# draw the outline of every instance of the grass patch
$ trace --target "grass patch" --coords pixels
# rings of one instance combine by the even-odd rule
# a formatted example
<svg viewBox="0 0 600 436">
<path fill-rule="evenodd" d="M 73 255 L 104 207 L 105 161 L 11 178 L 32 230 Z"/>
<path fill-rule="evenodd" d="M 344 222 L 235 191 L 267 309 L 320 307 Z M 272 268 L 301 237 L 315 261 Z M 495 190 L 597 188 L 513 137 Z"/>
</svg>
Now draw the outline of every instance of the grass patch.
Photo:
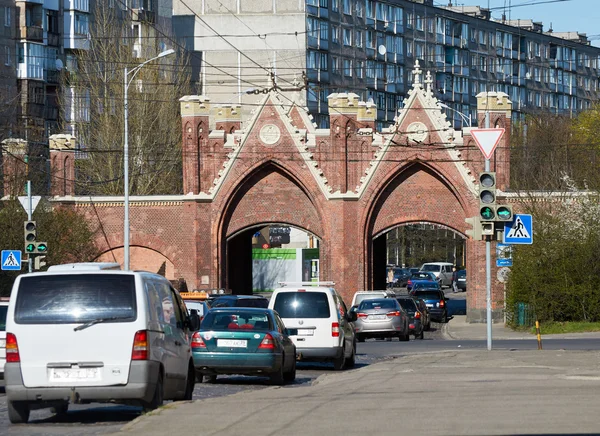
<svg viewBox="0 0 600 436">
<path fill-rule="evenodd" d="M 572 333 L 595 332 L 600 331 L 600 322 L 547 322 L 547 323 L 540 324 L 541 335 L 555 334 Z M 531 330 L 531 334 L 536 334 L 535 326 Z"/>
</svg>

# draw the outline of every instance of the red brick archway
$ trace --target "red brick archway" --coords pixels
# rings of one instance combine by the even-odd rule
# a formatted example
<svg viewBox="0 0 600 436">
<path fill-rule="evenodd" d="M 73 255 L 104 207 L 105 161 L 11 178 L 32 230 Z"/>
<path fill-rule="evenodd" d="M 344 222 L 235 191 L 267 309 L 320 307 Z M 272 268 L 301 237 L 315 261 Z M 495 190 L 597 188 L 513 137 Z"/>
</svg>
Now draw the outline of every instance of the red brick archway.
<svg viewBox="0 0 600 436">
<path fill-rule="evenodd" d="M 376 282 L 373 266 L 373 239 L 397 225 L 424 221 L 444 225 L 462 235 L 466 235 L 465 217 L 476 216 L 478 209 L 476 174 L 483 170 L 483 157 L 472 141 L 469 128 L 454 132 L 432 92 L 430 75 L 423 81 L 419 70 L 415 70 L 413 86 L 393 125 L 381 132 L 374 131 L 377 107 L 360 101 L 355 94 L 333 94 L 328 97 L 331 129 L 316 129 L 306 110 L 271 92 L 259 102 L 252 118 L 242 125 L 239 105 L 221 105 L 213 109 L 208 98 L 190 95 L 181 99 L 183 139 L 183 195 L 131 198 L 132 246 L 146 247 L 145 255 L 131 257 L 132 268 L 137 268 L 152 251 L 157 261 L 163 257 L 172 263 L 173 277 L 185 279 L 189 288 L 209 289 L 229 286 L 236 265 L 232 260 L 244 248 L 234 247 L 234 240 L 254 228 L 271 223 L 289 224 L 318 236 L 321 241 L 321 278 L 336 281 L 339 290 L 348 302 L 356 290 L 372 288 Z M 101 251 L 109 252 L 123 246 L 123 198 L 73 197 L 71 187 L 54 201 L 80 207 L 98 228 Z M 505 127 L 507 132 L 491 162 L 491 170 L 496 172 L 499 189 L 505 191 L 509 185 L 509 140 L 511 103 L 503 92 L 478 95 L 479 125 L 483 124 L 484 112 L 489 113 L 492 124 Z M 485 320 L 484 246 L 479 241 L 466 240 L 469 288 L 467 313 L 472 321 Z M 499 310 L 502 298 L 500 283 L 493 282 L 493 306 Z"/>
</svg>

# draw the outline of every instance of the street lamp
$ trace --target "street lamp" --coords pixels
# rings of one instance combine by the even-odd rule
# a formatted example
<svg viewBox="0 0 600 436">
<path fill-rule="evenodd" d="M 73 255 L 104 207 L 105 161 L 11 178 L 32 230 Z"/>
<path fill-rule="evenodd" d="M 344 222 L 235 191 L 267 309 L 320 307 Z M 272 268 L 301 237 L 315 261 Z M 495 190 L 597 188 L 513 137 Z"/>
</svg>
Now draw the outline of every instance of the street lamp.
<svg viewBox="0 0 600 436">
<path fill-rule="evenodd" d="M 151 62 L 160 58 L 174 53 L 174 49 L 169 49 L 146 61 L 138 65 L 129 71 L 127 67 L 124 68 L 124 270 L 130 270 L 130 232 L 129 209 L 129 155 L 128 132 L 128 88 L 135 76 L 143 66 Z M 131 73 L 131 79 L 127 79 Z"/>
<path fill-rule="evenodd" d="M 456 113 L 461 117 L 462 121 L 467 123 L 468 127 L 471 127 L 471 116 L 469 113 L 468 118 L 464 113 L 460 112 L 445 104 L 441 102 L 437 103 L 442 107 L 446 109 L 448 109 Z"/>
</svg>

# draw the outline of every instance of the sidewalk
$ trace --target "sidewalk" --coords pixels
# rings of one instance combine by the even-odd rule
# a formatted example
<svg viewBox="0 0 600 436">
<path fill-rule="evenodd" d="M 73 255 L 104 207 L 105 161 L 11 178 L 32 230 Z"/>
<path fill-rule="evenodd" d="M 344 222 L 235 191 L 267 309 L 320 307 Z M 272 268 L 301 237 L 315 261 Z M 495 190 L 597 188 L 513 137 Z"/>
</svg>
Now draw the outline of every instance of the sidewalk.
<svg viewBox="0 0 600 436">
<path fill-rule="evenodd" d="M 487 323 L 468 323 L 465 315 L 454 315 L 450 321 L 443 326 L 442 331 L 443 336 L 447 339 L 454 340 L 487 340 Z M 517 340 L 524 339 L 537 340 L 536 335 L 523 331 L 515 331 L 507 327 L 502 323 L 494 323 L 492 326 L 492 340 Z M 571 333 L 565 334 L 544 335 L 542 325 L 542 339 L 573 339 L 582 338 L 580 339 L 600 338 L 600 332 Z"/>
<path fill-rule="evenodd" d="M 170 403 L 151 413 L 141 416 L 122 428 L 118 436 L 138 435 L 154 436 L 195 434 L 217 436 L 294 436 L 342 434 L 348 436 L 409 434 L 414 436 L 425 435 L 590 434 L 598 434 L 597 414 L 598 392 L 600 388 L 599 352 L 559 351 L 462 350 L 408 355 L 347 371 L 326 373 L 310 385 L 295 385 L 243 392 L 234 395 L 191 402 Z"/>
</svg>

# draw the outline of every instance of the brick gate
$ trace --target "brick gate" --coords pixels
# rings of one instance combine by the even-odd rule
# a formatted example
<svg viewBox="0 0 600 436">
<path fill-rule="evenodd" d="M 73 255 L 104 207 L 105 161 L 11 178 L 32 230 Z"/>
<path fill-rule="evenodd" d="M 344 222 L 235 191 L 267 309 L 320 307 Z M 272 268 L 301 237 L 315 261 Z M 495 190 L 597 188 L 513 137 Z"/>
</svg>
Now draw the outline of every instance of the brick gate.
<svg viewBox="0 0 600 436">
<path fill-rule="evenodd" d="M 469 127 L 457 132 L 451 127 L 432 91 L 432 78 L 428 72 L 424 79 L 417 65 L 413 75 L 414 82 L 393 126 L 380 132 L 375 131 L 376 106 L 358 100 L 358 95 L 341 93 L 328 96 L 331 129 L 316 129 L 305 109 L 275 92 L 263 96 L 249 121 L 242 128 L 239 105 L 211 106 L 209 98 L 188 95 L 181 99 L 183 138 L 183 196 L 130 197 L 131 241 L 131 264 L 133 269 L 161 270 L 169 279 L 184 278 L 189 288 L 206 289 L 228 287 L 243 294 L 251 284 L 251 236 L 255 228 L 271 224 L 281 224 L 300 228 L 320 238 L 321 279 L 333 281 L 348 303 L 357 289 L 370 289 L 385 285 L 385 269 L 376 270 L 379 237 L 398 225 L 423 222 L 442 225 L 466 237 L 465 218 L 478 215 L 476 175 L 483 170 L 483 157 L 472 139 Z M 97 242 L 103 253 L 99 260 L 122 261 L 123 197 L 73 197 L 72 186 L 60 183 L 53 187 L 56 202 L 80 208 L 99 229 Z M 504 93 L 483 93 L 478 96 L 478 122 L 482 127 L 486 110 L 490 113 L 491 126 L 505 127 L 506 133 L 491 162 L 491 170 L 497 173 L 498 189 L 506 191 L 509 181 L 509 142 L 511 103 Z M 485 244 L 480 241 L 466 240 L 468 290 L 467 296 L 468 317 L 471 322 L 485 321 Z M 501 319 L 503 289 L 493 273 L 492 294 L 495 321 Z M 65 175 L 69 154 L 57 147 L 52 152 L 52 171 Z"/>
</svg>

